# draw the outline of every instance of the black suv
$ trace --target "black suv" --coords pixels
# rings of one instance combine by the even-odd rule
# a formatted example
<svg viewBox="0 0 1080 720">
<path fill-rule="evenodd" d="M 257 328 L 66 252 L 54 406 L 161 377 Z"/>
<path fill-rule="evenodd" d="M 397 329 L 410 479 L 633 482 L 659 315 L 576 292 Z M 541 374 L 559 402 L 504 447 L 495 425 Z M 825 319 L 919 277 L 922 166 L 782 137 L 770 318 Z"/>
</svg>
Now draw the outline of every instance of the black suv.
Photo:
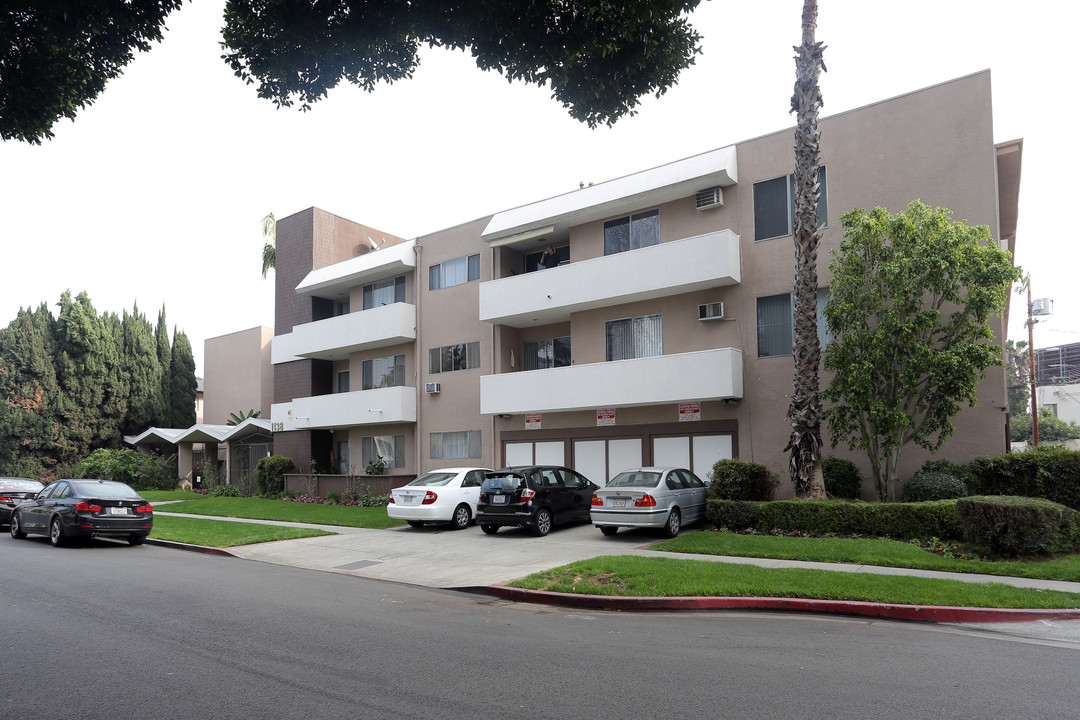
<svg viewBox="0 0 1080 720">
<path fill-rule="evenodd" d="M 592 494 L 599 487 L 580 474 L 566 467 L 545 465 L 503 469 L 487 473 L 481 488 L 476 515 L 476 522 L 486 534 L 495 534 L 501 526 L 527 526 L 538 536 L 547 535 L 553 525 L 576 521 L 589 521 Z"/>
</svg>

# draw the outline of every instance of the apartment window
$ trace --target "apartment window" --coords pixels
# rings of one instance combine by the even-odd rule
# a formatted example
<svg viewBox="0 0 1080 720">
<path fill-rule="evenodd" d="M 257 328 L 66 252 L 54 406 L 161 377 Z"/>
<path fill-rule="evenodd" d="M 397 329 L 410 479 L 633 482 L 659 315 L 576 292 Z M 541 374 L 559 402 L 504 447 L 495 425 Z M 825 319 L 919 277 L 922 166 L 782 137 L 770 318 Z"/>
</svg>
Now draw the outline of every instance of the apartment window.
<svg viewBox="0 0 1080 720">
<path fill-rule="evenodd" d="M 363 309 L 367 310 L 400 302 L 405 302 L 405 277 L 402 276 L 363 286 Z"/>
<path fill-rule="evenodd" d="M 663 354 L 662 331 L 662 314 L 656 314 L 610 321 L 606 322 L 606 359 L 609 361 L 659 356 Z"/>
<path fill-rule="evenodd" d="M 480 253 L 470 256 L 430 266 L 429 271 L 429 290 L 437 290 L 479 280 L 480 276 Z"/>
<path fill-rule="evenodd" d="M 433 348 L 429 349 L 429 373 L 439 373 L 480 368 L 480 345 L 478 341 Z"/>
<path fill-rule="evenodd" d="M 605 222 L 604 227 L 605 255 L 609 255 L 650 246 L 659 244 L 659 209 L 644 212 Z"/>
<path fill-rule="evenodd" d="M 350 391 L 350 371 L 341 371 L 337 373 L 337 393 L 346 393 Z"/>
<path fill-rule="evenodd" d="M 381 459 L 386 468 L 400 468 L 405 467 L 405 435 L 382 435 L 380 436 L 362 436 L 361 441 L 361 461 L 364 469 Z"/>
<path fill-rule="evenodd" d="M 349 443 L 346 441 L 341 441 L 337 443 L 338 463 L 338 470 L 339 474 L 352 474 L 352 469 L 349 460 Z"/>
<path fill-rule="evenodd" d="M 790 292 L 757 299 L 757 340 L 759 357 L 768 357 L 793 354 L 793 330 L 792 301 Z"/>
<path fill-rule="evenodd" d="M 481 431 L 477 430 L 431 433 L 430 438 L 430 459 L 454 459 L 477 458 L 482 457 L 481 440 Z"/>
<path fill-rule="evenodd" d="M 755 240 L 763 240 L 793 234 L 795 218 L 795 198 L 793 174 L 753 184 L 754 208 Z M 817 221 L 819 227 L 826 227 L 828 214 L 826 174 L 826 168 L 822 165 L 819 169 L 820 192 Z"/>
<path fill-rule="evenodd" d="M 373 359 L 363 361 L 362 365 L 363 383 L 362 390 L 395 387 L 405 386 L 405 354 Z"/>
<path fill-rule="evenodd" d="M 336 301 L 334 307 L 334 312 L 335 316 L 347 315 L 350 311 L 350 300 Z"/>
<path fill-rule="evenodd" d="M 571 345 L 569 336 L 524 343 L 523 370 L 532 370 L 559 367 L 565 367 L 571 365 Z"/>
</svg>

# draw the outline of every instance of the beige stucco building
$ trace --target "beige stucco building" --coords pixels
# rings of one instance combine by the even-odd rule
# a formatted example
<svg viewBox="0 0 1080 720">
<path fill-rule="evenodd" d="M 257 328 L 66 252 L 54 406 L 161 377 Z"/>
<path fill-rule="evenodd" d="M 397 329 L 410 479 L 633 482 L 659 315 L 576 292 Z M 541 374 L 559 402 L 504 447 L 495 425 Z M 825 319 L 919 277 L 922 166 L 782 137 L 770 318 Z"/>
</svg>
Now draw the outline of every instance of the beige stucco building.
<svg viewBox="0 0 1080 720">
<path fill-rule="evenodd" d="M 270 362 L 273 328 L 255 327 L 204 340 L 204 394 L 203 417 L 199 422 L 214 424 L 227 424 L 231 414 L 238 415 L 256 411 L 264 418 L 268 418 L 273 400 L 274 383 L 273 370 Z"/>
<path fill-rule="evenodd" d="M 791 128 L 406 240 L 312 208 L 278 221 L 272 422 L 275 452 L 291 456 L 300 467 L 361 474 L 372 460 L 383 457 L 388 475 L 410 476 L 439 467 L 467 464 L 495 467 L 539 462 L 568 464 L 600 484 L 624 468 L 644 464 L 681 464 L 704 476 L 718 458 L 735 457 L 761 462 L 786 478 L 787 412 L 793 372 L 790 298 L 794 263 L 789 175 L 794 168 Z M 989 70 L 821 120 L 822 236 L 819 267 L 820 301 L 827 301 L 829 252 L 842 239 L 838 216 L 854 207 L 902 210 L 914 199 L 953 210 L 955 218 L 987 226 L 1004 247 L 1013 249 L 1022 142 L 994 144 Z M 958 461 L 1006 451 L 1007 408 L 1004 373 L 993 367 L 979 387 L 979 404 L 956 417 L 958 431 L 938 456 Z M 928 457 L 912 447 L 901 462 L 901 477 L 917 469 Z M 563 262 L 549 270 L 538 266 L 541 252 L 551 245 Z M 866 459 L 841 447 L 831 453 L 852 458 L 866 470 Z M 994 327 L 1003 337 L 1006 317 Z"/>
</svg>

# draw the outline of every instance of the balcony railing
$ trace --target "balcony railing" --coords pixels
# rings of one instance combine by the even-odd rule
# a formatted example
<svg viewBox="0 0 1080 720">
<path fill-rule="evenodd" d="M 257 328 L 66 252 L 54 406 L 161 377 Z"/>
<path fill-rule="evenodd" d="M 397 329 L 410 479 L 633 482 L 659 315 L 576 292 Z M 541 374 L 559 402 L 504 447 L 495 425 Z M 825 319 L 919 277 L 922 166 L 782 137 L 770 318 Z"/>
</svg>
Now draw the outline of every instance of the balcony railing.
<svg viewBox="0 0 1080 720">
<path fill-rule="evenodd" d="M 683 402 L 741 399 L 743 395 L 742 352 L 734 347 L 711 350 L 619 361 L 587 364 L 558 368 L 487 375 L 481 378 L 481 414 L 511 414 L 599 409 Z"/>
<path fill-rule="evenodd" d="M 334 360 L 347 358 L 351 352 L 389 346 L 416 340 L 416 309 L 414 305 L 405 303 L 395 303 L 388 305 L 295 326 L 293 332 L 273 337 L 271 355 L 273 365 L 303 358 Z"/>
<path fill-rule="evenodd" d="M 568 321 L 574 312 L 629 303 L 740 283 L 740 259 L 739 236 L 727 229 L 703 235 L 612 255 L 568 263 L 557 268 L 483 282 L 479 288 L 480 319 L 491 323 L 522 327 Z"/>
<path fill-rule="evenodd" d="M 293 399 L 291 402 L 271 405 L 271 429 L 275 432 L 298 430 L 325 429 L 407 422 L 416 422 L 416 387 L 395 387 L 371 390 L 347 392 Z"/>
</svg>

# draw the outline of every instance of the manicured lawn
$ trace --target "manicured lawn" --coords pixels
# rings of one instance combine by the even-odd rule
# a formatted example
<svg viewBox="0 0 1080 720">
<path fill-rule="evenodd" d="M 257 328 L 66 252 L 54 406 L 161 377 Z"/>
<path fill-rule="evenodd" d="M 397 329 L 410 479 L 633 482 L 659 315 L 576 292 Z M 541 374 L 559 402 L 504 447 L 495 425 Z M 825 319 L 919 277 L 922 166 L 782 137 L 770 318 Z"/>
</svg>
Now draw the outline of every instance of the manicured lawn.
<svg viewBox="0 0 1080 720">
<path fill-rule="evenodd" d="M 985 561 L 975 557 L 945 557 L 925 550 L 915 544 L 887 539 L 806 538 L 794 537 L 748 535 L 716 531 L 685 533 L 674 539 L 654 545 L 651 550 L 717 555 L 842 563 L 1032 578 L 1080 582 L 1080 554 L 1045 560 L 1009 561 Z"/>
<path fill-rule="evenodd" d="M 385 507 L 361 507 L 293 502 L 255 498 L 211 497 L 199 495 L 200 499 L 162 505 L 158 510 L 162 512 L 294 522 L 376 529 L 381 529 L 405 525 L 404 521 L 389 518 Z"/>
<path fill-rule="evenodd" d="M 301 528 L 230 521 L 219 521 L 200 518 L 175 517 L 155 514 L 154 523 L 151 538 L 204 546 L 222 548 L 273 541 L 335 534 L 327 531 L 310 528 Z"/>
<path fill-rule="evenodd" d="M 156 502 L 199 499 L 205 497 L 203 494 L 187 491 L 158 491 L 149 490 L 145 491 L 138 491 L 141 496 L 152 503 Z"/>
<path fill-rule="evenodd" d="M 995 583 L 969 583 L 960 581 L 794 569 L 767 569 L 754 566 L 660 557 L 604 556 L 563 566 L 510 583 L 513 587 L 569 593 L 615 596 L 707 597 L 781 597 L 945 606 L 1008 608 L 1080 608 L 1080 594 L 1017 588 Z"/>
</svg>

